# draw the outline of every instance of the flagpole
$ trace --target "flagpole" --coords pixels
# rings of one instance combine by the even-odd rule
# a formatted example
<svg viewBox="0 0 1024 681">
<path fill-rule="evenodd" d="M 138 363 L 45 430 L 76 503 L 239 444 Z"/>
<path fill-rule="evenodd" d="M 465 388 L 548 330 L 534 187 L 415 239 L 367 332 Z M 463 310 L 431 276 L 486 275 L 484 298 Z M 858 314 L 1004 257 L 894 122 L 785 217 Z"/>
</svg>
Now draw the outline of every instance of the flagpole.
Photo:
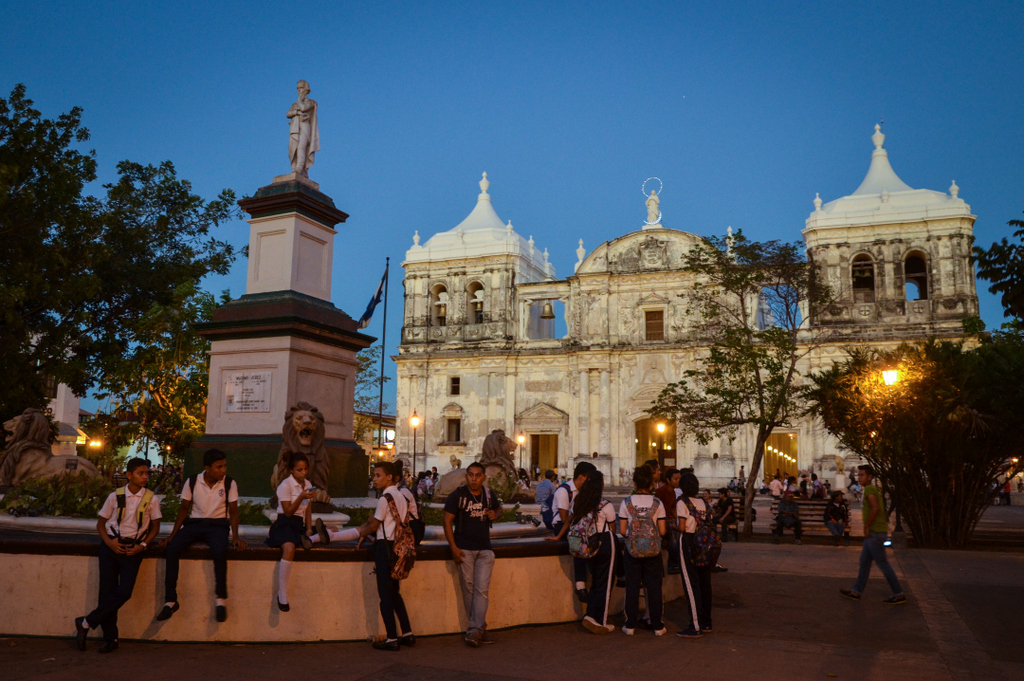
<svg viewBox="0 0 1024 681">
<path fill-rule="evenodd" d="M 379 409 L 378 418 L 378 449 L 382 448 L 383 426 L 383 398 L 384 376 L 384 362 L 386 351 L 386 333 L 387 311 L 389 272 L 389 264 L 390 258 L 386 257 L 386 265 L 384 287 L 384 304 L 381 355 L 380 374 Z"/>
</svg>

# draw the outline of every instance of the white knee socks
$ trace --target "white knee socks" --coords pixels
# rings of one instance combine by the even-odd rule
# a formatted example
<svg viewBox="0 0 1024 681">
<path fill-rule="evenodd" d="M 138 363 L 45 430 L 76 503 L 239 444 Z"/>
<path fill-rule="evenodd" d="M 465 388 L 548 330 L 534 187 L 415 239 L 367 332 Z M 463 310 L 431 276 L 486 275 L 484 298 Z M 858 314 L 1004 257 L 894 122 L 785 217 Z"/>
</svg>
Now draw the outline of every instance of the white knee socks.
<svg viewBox="0 0 1024 681">
<path fill-rule="evenodd" d="M 290 575 L 293 563 L 294 562 L 282 559 L 279 562 L 279 578 L 278 599 L 281 603 L 286 604 L 288 603 L 287 591 L 287 585 Z"/>
<path fill-rule="evenodd" d="M 350 528 L 337 531 L 329 531 L 329 534 L 331 541 L 357 541 L 359 538 L 359 534 L 357 528 Z"/>
</svg>

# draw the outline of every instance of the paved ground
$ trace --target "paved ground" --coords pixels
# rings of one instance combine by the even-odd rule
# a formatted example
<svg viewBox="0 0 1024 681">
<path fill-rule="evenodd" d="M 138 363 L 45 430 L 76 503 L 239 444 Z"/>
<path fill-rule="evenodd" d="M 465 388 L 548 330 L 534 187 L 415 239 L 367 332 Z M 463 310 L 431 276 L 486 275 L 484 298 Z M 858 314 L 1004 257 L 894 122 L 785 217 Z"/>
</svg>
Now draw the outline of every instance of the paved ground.
<svg viewBox="0 0 1024 681">
<path fill-rule="evenodd" d="M 416 648 L 394 653 L 375 652 L 365 643 L 266 645 L 161 644 L 125 642 L 114 656 L 98 656 L 94 642 L 87 653 L 76 652 L 68 639 L 0 639 L 0 677 L 6 680 L 139 678 L 154 681 L 194 678 L 284 678 L 476 681 L 503 679 L 645 679 L 742 677 L 764 679 L 1018 679 L 1024 678 L 1024 555 L 1018 553 L 902 551 L 895 563 L 910 599 L 908 606 L 883 606 L 886 587 L 876 572 L 861 603 L 841 599 L 836 590 L 853 582 L 859 548 L 728 543 L 722 559 L 731 572 L 715 576 L 714 633 L 699 640 L 680 640 L 673 635 L 687 619 L 685 605 L 677 602 L 668 605 L 670 636 L 659 640 L 646 631 L 628 639 L 621 632 L 598 638 L 571 624 L 497 631 L 498 644 L 477 650 L 467 649 L 455 635 L 422 639 Z"/>
</svg>

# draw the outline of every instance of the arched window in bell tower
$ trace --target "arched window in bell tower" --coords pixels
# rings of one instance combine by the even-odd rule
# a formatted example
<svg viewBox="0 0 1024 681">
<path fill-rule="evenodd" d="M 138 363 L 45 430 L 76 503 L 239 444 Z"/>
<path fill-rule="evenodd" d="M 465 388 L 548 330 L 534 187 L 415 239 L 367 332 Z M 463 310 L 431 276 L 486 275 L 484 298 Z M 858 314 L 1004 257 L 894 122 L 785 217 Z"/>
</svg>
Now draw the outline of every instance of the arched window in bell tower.
<svg viewBox="0 0 1024 681">
<path fill-rule="evenodd" d="M 906 258 L 904 262 L 905 285 L 906 301 L 928 300 L 928 278 L 926 260 L 923 254 L 919 252 L 911 252 Z"/>
<path fill-rule="evenodd" d="M 467 303 L 468 307 L 466 317 L 470 324 L 481 324 L 484 320 L 484 287 L 479 281 L 472 281 L 467 288 Z"/>
<path fill-rule="evenodd" d="M 448 314 L 449 296 L 446 287 L 442 284 L 438 284 L 431 288 L 429 299 L 430 307 L 428 314 L 431 326 L 445 326 Z"/>
<path fill-rule="evenodd" d="M 854 299 L 854 303 L 875 303 L 875 267 L 874 262 L 870 255 L 860 254 L 853 258 L 851 270 Z"/>
</svg>

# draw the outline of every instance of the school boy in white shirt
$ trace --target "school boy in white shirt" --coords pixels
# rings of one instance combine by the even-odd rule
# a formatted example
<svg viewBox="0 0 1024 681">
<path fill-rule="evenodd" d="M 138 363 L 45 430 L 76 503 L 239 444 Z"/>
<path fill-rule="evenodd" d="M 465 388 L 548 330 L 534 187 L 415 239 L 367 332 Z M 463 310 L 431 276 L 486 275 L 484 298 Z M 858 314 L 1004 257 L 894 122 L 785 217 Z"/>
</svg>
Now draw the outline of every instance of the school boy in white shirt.
<svg viewBox="0 0 1024 681">
<path fill-rule="evenodd" d="M 99 511 L 97 531 L 102 541 L 99 550 L 99 597 L 97 607 L 86 616 L 76 618 L 76 642 L 79 650 L 85 651 L 88 631 L 99 626 L 103 629 L 104 644 L 98 651 L 109 654 L 118 648 L 118 634 L 117 619 L 118 611 L 131 597 L 144 553 L 159 531 L 160 507 L 151 490 L 146 489 L 149 476 L 149 462 L 140 458 L 132 458 L 126 465 L 128 484 L 110 493 Z"/>
<path fill-rule="evenodd" d="M 160 621 L 169 619 L 179 608 L 176 586 L 182 553 L 195 542 L 206 542 L 213 557 L 216 591 L 216 621 L 226 621 L 228 529 L 230 525 L 232 537 L 231 543 L 236 550 L 244 550 L 248 544 L 239 538 L 238 492 L 237 485 L 227 474 L 226 455 L 221 450 L 211 449 L 204 452 L 204 472 L 185 481 L 181 494 L 181 506 L 171 534 L 160 543 L 166 550 L 165 605 L 155 618 Z"/>
<path fill-rule="evenodd" d="M 381 612 L 386 631 L 386 640 L 373 642 L 373 647 L 380 650 L 398 651 L 402 645 L 411 647 L 415 645 L 415 639 L 404 601 L 400 593 L 400 581 L 391 577 L 390 557 L 397 524 L 390 509 L 389 498 L 394 503 L 400 522 L 407 522 L 409 515 L 409 500 L 397 487 L 398 472 L 391 462 L 378 462 L 374 464 L 373 484 L 380 494 L 374 514 L 365 524 L 356 529 L 361 542 L 368 535 L 375 534 L 374 551 L 375 572 Z M 401 629 L 400 635 L 395 623 L 396 615 Z"/>
<path fill-rule="evenodd" d="M 646 586 L 650 624 L 656 636 L 662 636 L 667 632 L 662 620 L 663 608 L 662 584 L 664 573 L 661 555 L 662 538 L 666 532 L 666 513 L 663 505 L 654 494 L 654 476 L 650 468 L 646 465 L 635 468 L 633 478 L 635 492 L 621 503 L 619 511 L 619 533 L 623 535 L 625 544 L 624 559 L 626 583 L 625 604 L 626 623 L 621 631 L 632 636 L 639 623 L 639 597 L 641 585 Z M 639 550 L 641 543 L 652 555 L 634 555 L 631 544 Z M 634 536 L 634 532 L 646 531 L 645 537 Z"/>
</svg>

